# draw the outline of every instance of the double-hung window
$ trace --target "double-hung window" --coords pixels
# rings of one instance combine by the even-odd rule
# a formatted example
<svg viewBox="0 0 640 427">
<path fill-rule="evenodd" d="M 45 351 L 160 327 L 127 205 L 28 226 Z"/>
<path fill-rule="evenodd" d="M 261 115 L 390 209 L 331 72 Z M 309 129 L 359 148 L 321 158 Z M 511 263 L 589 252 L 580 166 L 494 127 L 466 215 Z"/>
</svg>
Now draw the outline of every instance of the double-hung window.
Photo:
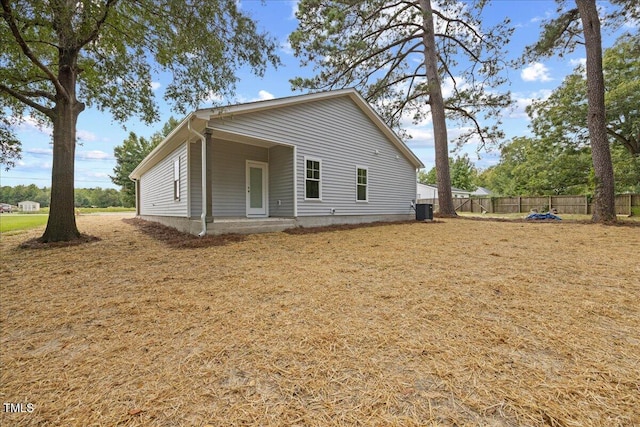
<svg viewBox="0 0 640 427">
<path fill-rule="evenodd" d="M 174 168 L 173 184 L 174 200 L 179 201 L 180 199 L 180 160 L 179 158 L 174 160 Z"/>
<path fill-rule="evenodd" d="M 356 166 L 356 202 L 368 202 L 368 169 L 365 167 Z"/>
<path fill-rule="evenodd" d="M 305 200 L 321 200 L 322 198 L 321 173 L 322 163 L 321 159 L 305 158 Z"/>
</svg>

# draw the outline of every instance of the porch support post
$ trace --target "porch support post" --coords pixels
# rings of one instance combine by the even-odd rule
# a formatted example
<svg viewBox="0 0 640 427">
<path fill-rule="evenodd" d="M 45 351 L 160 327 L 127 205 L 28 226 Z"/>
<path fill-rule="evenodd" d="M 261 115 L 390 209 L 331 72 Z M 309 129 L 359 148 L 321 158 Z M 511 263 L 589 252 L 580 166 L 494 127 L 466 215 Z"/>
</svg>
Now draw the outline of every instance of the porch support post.
<svg viewBox="0 0 640 427">
<path fill-rule="evenodd" d="M 213 146 L 212 130 L 207 128 L 205 131 L 205 140 L 207 157 L 206 159 L 206 175 L 205 177 L 207 184 L 211 186 L 206 193 L 206 218 L 210 220 L 214 219 L 213 218 L 212 207 L 213 183 L 212 178 L 213 174 L 212 159 L 213 155 L 212 144 Z"/>
<path fill-rule="evenodd" d="M 293 201 L 293 217 L 296 218 L 298 217 L 298 201 L 297 178 L 297 146 L 294 145 L 293 148 Z"/>
</svg>

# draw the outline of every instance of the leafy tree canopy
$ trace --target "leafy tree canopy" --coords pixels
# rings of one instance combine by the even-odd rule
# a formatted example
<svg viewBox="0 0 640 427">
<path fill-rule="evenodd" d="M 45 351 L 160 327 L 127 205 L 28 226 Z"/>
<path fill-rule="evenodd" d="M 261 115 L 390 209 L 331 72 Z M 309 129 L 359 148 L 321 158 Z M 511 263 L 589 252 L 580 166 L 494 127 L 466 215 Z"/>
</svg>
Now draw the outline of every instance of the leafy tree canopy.
<svg viewBox="0 0 640 427">
<path fill-rule="evenodd" d="M 21 158 L 21 145 L 19 140 L 15 136 L 10 126 L 9 120 L 5 117 L 0 117 L 0 165 L 4 165 L 5 171 L 15 166 L 15 162 Z"/>
<path fill-rule="evenodd" d="M 552 138 L 517 137 L 502 148 L 500 163 L 481 172 L 477 182 L 486 187 L 491 189 L 493 193 L 504 196 L 521 195 L 591 194 L 593 190 L 594 171 L 589 146 L 578 146 L 571 144 L 559 144 Z M 623 145 L 613 145 L 611 151 L 615 183 L 618 193 L 630 192 L 635 193 L 640 192 L 640 157 L 630 155 Z"/>
<path fill-rule="evenodd" d="M 28 112 L 50 116 L 58 99 L 68 89 L 61 87 L 57 71 L 65 54 L 76 56 L 69 65 L 77 67 L 77 94 L 85 106 L 110 111 L 116 120 L 123 121 L 134 115 L 149 123 L 157 120 L 158 114 L 151 83 L 155 75 L 168 72 L 172 78 L 165 91 L 165 98 L 173 103 L 178 112 L 184 113 L 188 107 L 195 108 L 213 93 L 223 96 L 232 96 L 237 78 L 234 70 L 246 64 L 259 74 L 263 73 L 268 63 L 276 65 L 280 62 L 275 55 L 276 42 L 258 31 L 254 22 L 239 10 L 235 0 L 206 1 L 164 0 L 120 1 L 116 0 L 48 1 L 13 2 L 2 0 L 4 24 L 0 26 L 0 42 L 3 47 L 0 57 L 0 107 L 9 108 L 17 118 Z"/>
<path fill-rule="evenodd" d="M 605 50 L 603 57 L 603 67 L 605 82 L 605 105 L 607 132 L 610 142 L 620 144 L 632 155 L 640 155 L 640 82 L 640 35 L 625 34 L 618 39 L 613 47 Z M 557 143 L 572 144 L 578 147 L 589 145 L 589 132 L 586 124 L 587 110 L 587 84 L 583 66 L 578 68 L 575 72 L 567 77 L 548 99 L 535 102 L 526 109 L 532 121 L 532 128 L 537 137 L 554 139 Z"/>
<path fill-rule="evenodd" d="M 451 172 L 451 185 L 456 188 L 468 191 L 475 191 L 478 187 L 476 184 L 478 172 L 475 166 L 466 153 L 461 156 L 457 156 L 454 158 L 449 157 L 449 165 Z M 427 172 L 419 171 L 418 181 L 425 184 L 437 184 L 437 179 L 436 168 L 434 167 Z"/>
<path fill-rule="evenodd" d="M 494 169 L 489 186 L 493 192 L 502 195 L 539 195 L 562 194 L 583 194 L 588 191 L 588 185 L 591 180 L 590 176 L 592 172 L 590 153 L 588 149 L 583 147 L 563 146 L 555 143 L 551 140 L 543 140 L 526 137 L 517 137 L 501 149 L 501 161 Z"/>
</svg>

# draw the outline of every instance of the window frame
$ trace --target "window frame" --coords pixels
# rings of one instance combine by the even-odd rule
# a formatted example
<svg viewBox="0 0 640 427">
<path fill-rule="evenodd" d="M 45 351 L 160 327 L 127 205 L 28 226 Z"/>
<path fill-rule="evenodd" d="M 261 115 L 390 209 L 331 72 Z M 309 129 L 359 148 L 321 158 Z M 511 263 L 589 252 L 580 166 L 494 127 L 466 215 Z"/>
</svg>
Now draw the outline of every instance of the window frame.
<svg viewBox="0 0 640 427">
<path fill-rule="evenodd" d="M 355 199 L 357 203 L 369 203 L 369 168 L 365 166 L 356 165 L 355 168 Z M 366 180 L 364 184 L 360 183 L 359 177 L 359 171 L 364 169 L 365 173 L 365 180 Z M 360 185 L 365 187 L 365 199 L 359 199 L 359 190 Z"/>
<path fill-rule="evenodd" d="M 181 184 L 180 179 L 180 157 L 174 159 L 173 166 L 173 191 L 174 201 L 180 201 Z"/>
<path fill-rule="evenodd" d="M 304 156 L 304 201 L 322 201 L 322 170 L 323 168 L 322 159 L 313 157 Z M 308 181 L 313 181 L 318 182 L 318 198 L 312 198 L 308 197 L 307 186 Z M 307 174 L 308 170 L 308 163 L 309 161 L 318 163 L 318 179 L 312 178 L 308 178 Z"/>
</svg>

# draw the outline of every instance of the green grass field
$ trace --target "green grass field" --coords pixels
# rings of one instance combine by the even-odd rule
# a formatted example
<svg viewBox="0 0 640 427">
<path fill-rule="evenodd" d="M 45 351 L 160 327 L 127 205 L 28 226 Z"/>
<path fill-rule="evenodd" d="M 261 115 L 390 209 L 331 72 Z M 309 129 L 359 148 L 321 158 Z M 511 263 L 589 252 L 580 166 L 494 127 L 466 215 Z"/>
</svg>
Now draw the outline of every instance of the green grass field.
<svg viewBox="0 0 640 427">
<path fill-rule="evenodd" d="M 134 212 L 136 208 L 132 207 L 131 208 L 119 207 L 94 208 L 87 207 L 80 207 L 75 209 L 77 213 L 84 214 L 118 212 Z M 38 212 L 41 214 L 48 214 L 49 210 L 49 207 L 44 207 Z"/>
<path fill-rule="evenodd" d="M 135 212 L 135 208 L 131 207 L 132 208 L 118 207 L 96 208 L 86 208 L 82 207 L 75 209 L 81 214 L 101 213 L 120 212 Z"/>
<path fill-rule="evenodd" d="M 25 230 L 45 225 L 49 216 L 45 214 L 31 214 L 27 215 L 19 214 L 5 214 L 0 214 L 0 231 L 1 233 L 12 231 Z"/>
</svg>

